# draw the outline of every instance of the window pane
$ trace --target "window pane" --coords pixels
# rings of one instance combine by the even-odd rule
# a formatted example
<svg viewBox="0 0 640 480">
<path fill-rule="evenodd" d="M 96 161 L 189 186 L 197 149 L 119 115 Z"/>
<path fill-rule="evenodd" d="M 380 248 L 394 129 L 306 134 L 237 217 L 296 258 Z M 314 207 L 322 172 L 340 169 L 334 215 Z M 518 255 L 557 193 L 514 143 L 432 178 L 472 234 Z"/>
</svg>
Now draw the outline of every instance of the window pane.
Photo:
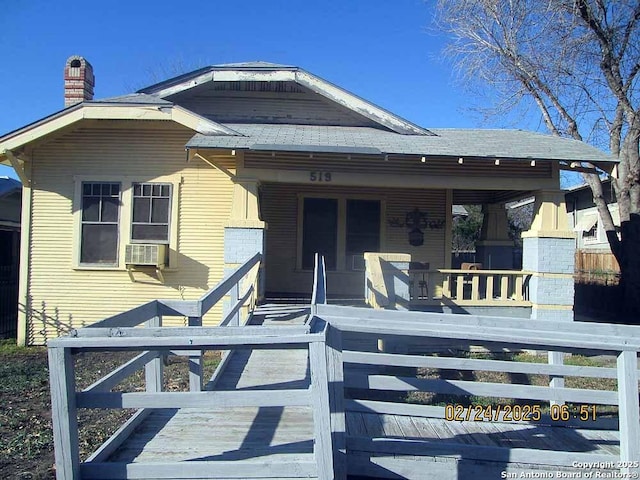
<svg viewBox="0 0 640 480">
<path fill-rule="evenodd" d="M 116 223 L 118 220 L 118 213 L 119 199 L 116 197 L 107 197 L 102 199 L 102 213 L 101 222 L 112 222 Z"/>
<path fill-rule="evenodd" d="M 162 196 L 169 197 L 170 197 L 171 193 L 171 186 L 169 185 L 162 185 Z"/>
<path fill-rule="evenodd" d="M 119 184 L 112 184 L 111 187 L 111 195 L 114 196 L 119 196 Z"/>
<path fill-rule="evenodd" d="M 83 183 L 83 195 L 91 195 L 92 191 L 92 184 L 90 183 Z"/>
<path fill-rule="evenodd" d="M 99 216 L 100 212 L 100 197 L 84 197 L 82 201 L 82 220 L 85 221 L 96 221 L 96 222 L 100 220 Z"/>
<path fill-rule="evenodd" d="M 148 197 L 146 196 L 151 196 L 151 185 L 149 184 L 144 184 L 143 187 L 143 196 Z"/>
<path fill-rule="evenodd" d="M 338 203 L 336 199 L 328 199 L 304 198 L 303 215 L 303 240 L 302 267 L 306 269 L 313 268 L 314 253 L 319 253 L 325 256 L 325 264 L 328 269 L 335 269 L 337 257 L 337 209 Z"/>
<path fill-rule="evenodd" d="M 134 196 L 140 196 L 142 192 L 142 188 L 141 184 L 134 184 Z"/>
<path fill-rule="evenodd" d="M 150 216 L 150 198 L 134 198 L 133 211 L 133 222 L 149 222 Z"/>
<path fill-rule="evenodd" d="M 168 223 L 169 219 L 169 198 L 152 198 L 152 202 L 151 223 Z"/>
<path fill-rule="evenodd" d="M 168 225 L 139 224 L 134 224 L 132 227 L 132 239 L 137 240 L 145 240 L 164 241 L 168 242 Z"/>
<path fill-rule="evenodd" d="M 379 251 L 380 245 L 380 201 L 358 200 L 347 200 L 347 219 L 346 255 L 360 255 L 365 252 L 369 251 L 374 252 Z"/>
<path fill-rule="evenodd" d="M 157 184 L 153 184 L 155 185 L 152 185 L 152 192 L 153 196 L 160 196 L 161 194 L 161 185 Z"/>
<path fill-rule="evenodd" d="M 109 264 L 113 264 L 117 263 L 117 225 L 84 224 L 82 229 L 81 250 L 81 263 Z"/>
</svg>

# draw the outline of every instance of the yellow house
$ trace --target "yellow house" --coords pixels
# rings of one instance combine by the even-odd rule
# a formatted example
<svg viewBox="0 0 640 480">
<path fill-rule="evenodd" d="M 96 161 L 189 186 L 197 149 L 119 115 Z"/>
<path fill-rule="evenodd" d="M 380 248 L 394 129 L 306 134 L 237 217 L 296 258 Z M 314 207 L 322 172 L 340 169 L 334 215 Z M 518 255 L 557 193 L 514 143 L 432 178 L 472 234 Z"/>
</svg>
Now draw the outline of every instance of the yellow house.
<svg viewBox="0 0 640 480">
<path fill-rule="evenodd" d="M 256 252 L 263 252 L 263 290 L 267 296 L 291 298 L 311 291 L 312 256 L 316 251 L 325 254 L 329 295 L 356 298 L 365 297 L 365 268 L 369 286 L 376 284 L 376 273 L 394 268 L 438 273 L 437 288 L 411 296 L 427 305 L 462 306 L 463 281 L 447 271 L 451 266 L 451 213 L 453 204 L 484 204 L 485 223 L 478 253 L 483 272 L 512 269 L 504 203 L 537 193 L 538 215 L 529 236 L 536 252 L 529 255 L 532 263 L 543 261 L 544 239 L 559 241 L 573 236 L 559 212 L 564 207 L 559 192 L 559 171 L 577 162 L 612 165 L 611 157 L 581 142 L 531 132 L 508 130 L 425 129 L 299 68 L 260 62 L 220 65 L 200 69 L 121 97 L 93 100 L 93 70 L 82 57 L 70 57 L 65 72 L 67 108 L 0 138 L 0 162 L 14 166 L 23 183 L 19 343 L 39 344 L 72 328 L 82 326 L 156 298 L 189 299 L 196 298 Z M 493 300 L 493 277 L 473 277 L 470 288 L 486 303 Z M 532 294 L 525 305 L 532 318 L 555 304 L 570 312 L 570 305 L 544 301 Z M 364 261 L 364 252 L 381 253 L 374 263 Z M 206 322 L 215 323 L 221 312 L 214 310 Z M 416 279 L 411 288 L 427 285 Z"/>
</svg>

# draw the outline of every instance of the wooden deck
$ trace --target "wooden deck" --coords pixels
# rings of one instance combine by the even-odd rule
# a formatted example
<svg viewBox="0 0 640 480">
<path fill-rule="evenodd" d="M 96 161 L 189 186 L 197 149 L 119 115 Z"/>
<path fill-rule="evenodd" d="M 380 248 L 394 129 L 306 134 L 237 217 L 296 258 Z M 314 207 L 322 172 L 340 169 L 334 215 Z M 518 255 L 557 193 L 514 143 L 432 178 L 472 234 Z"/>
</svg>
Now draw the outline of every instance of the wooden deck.
<svg viewBox="0 0 640 480">
<path fill-rule="evenodd" d="M 575 461 L 580 461 L 584 453 L 601 455 L 600 461 L 616 462 L 619 454 L 619 435 L 617 430 L 590 430 L 583 428 L 566 428 L 518 422 L 450 422 L 442 418 L 374 413 L 363 411 L 346 411 L 348 471 L 351 475 L 368 475 L 387 478 L 477 478 L 479 472 L 487 478 L 500 478 L 500 472 L 579 472 L 585 470 L 572 468 L 565 461 L 557 462 L 556 450 L 575 452 Z M 313 445 L 313 419 L 311 407 L 237 407 L 201 409 L 163 409 L 154 411 L 107 461 L 117 462 L 202 462 L 216 460 L 238 461 L 238 473 L 256 464 L 284 462 L 291 468 L 281 478 L 309 477 L 312 470 L 306 467 L 314 462 Z M 310 381 L 307 350 L 284 349 L 250 350 L 235 350 L 228 360 L 223 372 L 208 388 L 214 391 L 307 388 Z M 305 323 L 310 309 L 300 306 L 266 305 L 257 309 L 251 323 L 268 326 Z M 406 441 L 396 445 L 393 439 L 420 440 L 407 451 Z M 416 475 L 416 464 L 420 465 L 420 474 Z"/>
</svg>

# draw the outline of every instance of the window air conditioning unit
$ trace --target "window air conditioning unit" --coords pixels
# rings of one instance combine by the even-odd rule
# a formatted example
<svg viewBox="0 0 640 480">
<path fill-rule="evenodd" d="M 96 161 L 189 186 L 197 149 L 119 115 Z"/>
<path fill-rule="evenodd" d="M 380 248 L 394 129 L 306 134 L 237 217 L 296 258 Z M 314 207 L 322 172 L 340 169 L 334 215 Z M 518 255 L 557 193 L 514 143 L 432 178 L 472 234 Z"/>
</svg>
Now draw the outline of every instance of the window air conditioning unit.
<svg viewBox="0 0 640 480">
<path fill-rule="evenodd" d="M 153 266 L 159 268 L 163 268 L 165 264 L 167 244 L 127 244 L 125 251 L 125 264 L 128 266 Z"/>
</svg>

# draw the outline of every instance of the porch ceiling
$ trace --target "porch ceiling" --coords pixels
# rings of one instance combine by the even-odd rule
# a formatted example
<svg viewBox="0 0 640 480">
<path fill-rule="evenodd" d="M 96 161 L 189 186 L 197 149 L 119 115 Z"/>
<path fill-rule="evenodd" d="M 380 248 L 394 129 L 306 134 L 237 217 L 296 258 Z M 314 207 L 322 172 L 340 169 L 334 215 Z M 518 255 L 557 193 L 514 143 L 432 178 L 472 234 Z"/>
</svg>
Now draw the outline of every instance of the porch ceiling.
<svg viewBox="0 0 640 480">
<path fill-rule="evenodd" d="M 495 203 L 503 203 L 529 197 L 533 196 L 535 192 L 534 191 L 512 190 L 453 190 L 453 203 L 460 205 L 488 204 Z"/>
</svg>

